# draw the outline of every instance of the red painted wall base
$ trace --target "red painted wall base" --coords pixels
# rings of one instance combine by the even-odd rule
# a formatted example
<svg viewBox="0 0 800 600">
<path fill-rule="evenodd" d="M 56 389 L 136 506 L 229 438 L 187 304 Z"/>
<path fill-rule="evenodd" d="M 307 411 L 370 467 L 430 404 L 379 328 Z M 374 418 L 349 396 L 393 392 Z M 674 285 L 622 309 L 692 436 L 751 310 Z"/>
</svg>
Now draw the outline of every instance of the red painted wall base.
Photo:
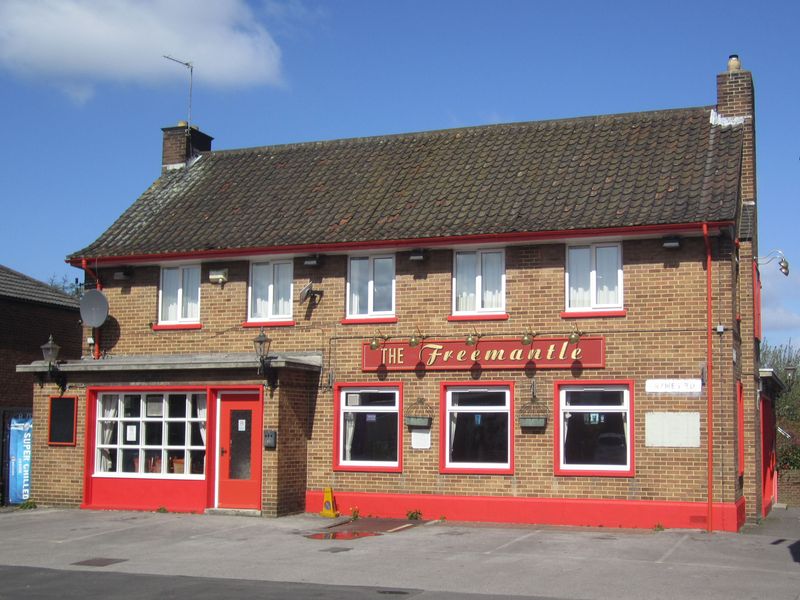
<svg viewBox="0 0 800 600">
<path fill-rule="evenodd" d="M 116 478 L 94 478 L 90 496 L 84 499 L 81 508 L 107 510 L 140 510 L 153 511 L 163 508 L 171 512 L 203 513 L 207 506 L 206 497 L 207 482 L 203 480 L 177 480 L 173 481 L 160 479 Z"/>
<path fill-rule="evenodd" d="M 622 528 L 642 528 L 651 529 L 656 527 L 706 529 L 707 504 L 703 502 L 684 502 L 534 498 L 380 494 L 334 491 L 334 499 L 338 511 L 345 516 L 357 507 L 361 516 L 378 516 L 390 518 L 404 518 L 409 511 L 419 510 L 425 519 L 438 519 L 444 516 L 447 520 L 582 526 L 596 526 Z M 737 532 L 745 521 L 745 499 L 741 498 L 735 503 L 714 503 L 712 517 L 712 530 Z M 322 508 L 323 490 L 308 490 L 306 496 L 306 511 L 319 512 Z"/>
</svg>

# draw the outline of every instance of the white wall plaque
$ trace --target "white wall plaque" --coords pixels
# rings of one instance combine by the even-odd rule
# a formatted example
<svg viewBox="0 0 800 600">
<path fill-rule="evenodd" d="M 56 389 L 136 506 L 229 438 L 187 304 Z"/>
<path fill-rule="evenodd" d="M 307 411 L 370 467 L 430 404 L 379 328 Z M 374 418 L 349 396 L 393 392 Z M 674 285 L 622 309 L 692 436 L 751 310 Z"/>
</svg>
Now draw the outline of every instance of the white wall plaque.
<svg viewBox="0 0 800 600">
<path fill-rule="evenodd" d="M 413 449 L 430 449 L 431 445 L 431 432 L 430 428 L 413 428 L 411 431 L 411 445 Z"/>
<path fill-rule="evenodd" d="M 702 383 L 701 379 L 646 379 L 645 391 L 649 393 L 674 394 L 700 394 L 702 391 Z"/>
<path fill-rule="evenodd" d="M 696 412 L 647 412 L 645 416 L 645 446 L 650 447 L 677 447 L 696 448 L 700 447 L 700 414 Z"/>
</svg>

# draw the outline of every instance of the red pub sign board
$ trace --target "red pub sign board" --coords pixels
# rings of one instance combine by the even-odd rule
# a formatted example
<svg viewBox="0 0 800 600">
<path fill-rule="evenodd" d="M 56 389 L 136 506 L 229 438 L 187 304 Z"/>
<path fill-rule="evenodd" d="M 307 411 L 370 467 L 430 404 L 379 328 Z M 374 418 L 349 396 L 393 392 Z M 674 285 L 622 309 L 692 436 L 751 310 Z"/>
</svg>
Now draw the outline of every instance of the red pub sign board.
<svg viewBox="0 0 800 600">
<path fill-rule="evenodd" d="M 468 346 L 464 340 L 424 341 L 414 348 L 406 342 L 385 341 L 374 351 L 367 342 L 362 345 L 362 370 L 366 372 L 387 371 L 444 370 L 469 370 L 477 367 L 484 370 L 535 369 L 605 368 L 605 341 L 603 337 L 581 337 L 577 344 L 570 344 L 568 338 L 535 338 L 531 345 L 522 345 L 519 338 L 509 339 L 479 340 L 475 346 Z"/>
</svg>

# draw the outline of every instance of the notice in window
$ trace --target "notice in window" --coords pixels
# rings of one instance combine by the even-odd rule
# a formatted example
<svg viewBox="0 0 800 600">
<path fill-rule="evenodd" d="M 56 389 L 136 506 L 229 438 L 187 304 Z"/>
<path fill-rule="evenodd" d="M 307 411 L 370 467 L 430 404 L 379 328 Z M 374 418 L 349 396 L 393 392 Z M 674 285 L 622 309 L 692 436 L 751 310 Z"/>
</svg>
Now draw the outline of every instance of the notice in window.
<svg viewBox="0 0 800 600">
<path fill-rule="evenodd" d="M 245 432 L 246 430 L 246 420 L 244 419 L 239 419 L 238 422 L 238 431 L 241 432 Z"/>
</svg>

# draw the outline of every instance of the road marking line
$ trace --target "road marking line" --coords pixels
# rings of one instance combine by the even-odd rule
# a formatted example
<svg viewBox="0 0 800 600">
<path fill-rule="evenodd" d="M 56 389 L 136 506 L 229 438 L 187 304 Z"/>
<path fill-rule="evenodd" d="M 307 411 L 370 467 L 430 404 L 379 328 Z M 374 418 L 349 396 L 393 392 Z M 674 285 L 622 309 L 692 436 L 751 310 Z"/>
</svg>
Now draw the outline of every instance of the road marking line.
<svg viewBox="0 0 800 600">
<path fill-rule="evenodd" d="M 485 551 L 484 554 L 490 554 L 496 551 L 501 550 L 523 540 L 536 534 L 537 532 L 534 531 L 518 537 L 489 551 Z"/>
<path fill-rule="evenodd" d="M 129 526 L 131 527 L 120 528 L 118 529 L 106 530 L 85 535 L 76 537 L 59 540 L 50 540 L 54 543 L 59 544 L 69 542 L 78 541 L 90 538 L 129 530 L 138 528 L 141 526 Z"/>
<path fill-rule="evenodd" d="M 412 524 L 405 524 L 389 530 L 387 530 L 387 533 L 391 533 L 403 530 L 404 529 L 409 528 L 415 526 Z"/>
<path fill-rule="evenodd" d="M 684 534 L 669 550 L 656 561 L 656 563 L 662 563 L 674 553 L 677 549 L 685 540 L 689 538 L 689 534 Z"/>
</svg>

